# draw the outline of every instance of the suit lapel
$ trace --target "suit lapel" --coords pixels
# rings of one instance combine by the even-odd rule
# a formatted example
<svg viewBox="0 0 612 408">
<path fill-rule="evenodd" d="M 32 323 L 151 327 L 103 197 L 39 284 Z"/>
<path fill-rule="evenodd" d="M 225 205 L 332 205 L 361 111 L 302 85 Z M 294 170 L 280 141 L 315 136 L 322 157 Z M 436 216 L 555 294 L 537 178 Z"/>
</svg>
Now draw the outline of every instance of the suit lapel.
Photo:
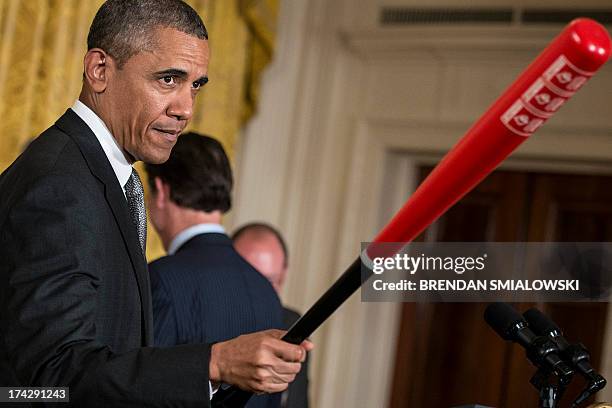
<svg viewBox="0 0 612 408">
<path fill-rule="evenodd" d="M 78 146 L 86 161 L 93 175 L 104 184 L 105 197 L 117 223 L 128 252 L 137 280 L 142 311 L 143 342 L 147 345 L 151 343 L 152 337 L 152 311 L 150 293 L 150 285 L 146 263 L 141 251 L 136 229 L 132 222 L 126 200 L 121 187 L 113 170 L 99 142 L 93 132 L 79 116 L 69 108 L 64 115 L 57 120 L 56 125 L 72 138 Z"/>
</svg>

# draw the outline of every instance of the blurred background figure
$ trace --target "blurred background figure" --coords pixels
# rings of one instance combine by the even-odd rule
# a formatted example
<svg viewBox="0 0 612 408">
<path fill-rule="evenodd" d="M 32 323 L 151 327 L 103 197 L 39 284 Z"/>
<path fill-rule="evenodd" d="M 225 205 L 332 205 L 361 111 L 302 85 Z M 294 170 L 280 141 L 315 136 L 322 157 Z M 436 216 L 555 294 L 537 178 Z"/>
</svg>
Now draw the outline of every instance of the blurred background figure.
<svg viewBox="0 0 612 408">
<path fill-rule="evenodd" d="M 155 342 L 156 346 L 169 346 L 180 344 L 220 342 L 247 333 L 274 328 L 281 328 L 281 305 L 278 297 L 270 283 L 236 252 L 221 223 L 222 216 L 231 208 L 232 173 L 228 158 L 221 144 L 214 138 L 193 133 L 187 133 L 180 136 L 167 162 L 157 165 L 145 165 L 151 192 L 148 198 L 148 207 L 152 223 L 159 235 L 168 255 L 149 264 L 152 295 Z M 247 407 L 278 407 L 281 397 L 278 393 L 251 397 Z"/>
<path fill-rule="evenodd" d="M 288 253 L 287 246 L 280 232 L 270 225 L 263 223 L 249 223 L 236 230 L 232 237 L 236 250 L 243 257 L 269 281 L 280 297 L 288 268 Z M 308 361 L 307 359 L 296 379 L 282 395 L 281 406 L 288 408 L 308 407 Z M 283 322 L 287 330 L 301 316 L 298 312 L 283 306 Z"/>
</svg>

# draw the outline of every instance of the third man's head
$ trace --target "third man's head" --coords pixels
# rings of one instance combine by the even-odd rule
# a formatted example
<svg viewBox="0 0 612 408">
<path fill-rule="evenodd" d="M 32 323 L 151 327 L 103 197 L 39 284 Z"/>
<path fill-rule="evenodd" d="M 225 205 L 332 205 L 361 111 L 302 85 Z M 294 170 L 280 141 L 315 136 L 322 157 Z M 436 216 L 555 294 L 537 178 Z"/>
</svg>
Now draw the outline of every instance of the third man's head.
<svg viewBox="0 0 612 408">
<path fill-rule="evenodd" d="M 240 254 L 244 258 L 256 269 L 269 280 L 276 291 L 280 295 L 286 276 L 288 265 L 288 252 L 287 247 L 281 234 L 273 227 L 264 223 L 250 223 L 239 228 L 232 237 L 236 249 Z"/>
</svg>

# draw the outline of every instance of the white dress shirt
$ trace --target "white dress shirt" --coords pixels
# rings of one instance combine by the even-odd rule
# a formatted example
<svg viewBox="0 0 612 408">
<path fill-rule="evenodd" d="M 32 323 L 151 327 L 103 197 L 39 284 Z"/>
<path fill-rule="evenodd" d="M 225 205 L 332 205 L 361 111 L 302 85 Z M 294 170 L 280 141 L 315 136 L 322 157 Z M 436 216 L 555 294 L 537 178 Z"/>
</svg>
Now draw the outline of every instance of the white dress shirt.
<svg viewBox="0 0 612 408">
<path fill-rule="evenodd" d="M 112 167 L 125 195 L 124 187 L 132 173 L 132 167 L 125 157 L 121 149 L 101 118 L 82 102 L 77 99 L 71 108 L 88 126 L 92 131 L 100 143 Z"/>
</svg>

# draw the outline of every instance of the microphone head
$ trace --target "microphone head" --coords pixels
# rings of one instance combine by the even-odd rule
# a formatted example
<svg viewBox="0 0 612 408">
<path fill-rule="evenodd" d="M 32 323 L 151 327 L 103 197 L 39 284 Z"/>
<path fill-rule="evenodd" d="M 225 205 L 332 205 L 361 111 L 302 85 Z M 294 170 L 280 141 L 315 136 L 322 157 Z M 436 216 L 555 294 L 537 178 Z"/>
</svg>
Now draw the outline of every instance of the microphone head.
<svg viewBox="0 0 612 408">
<path fill-rule="evenodd" d="M 499 302 L 490 304 L 486 309 L 484 314 L 484 318 L 488 325 L 492 328 L 505 340 L 511 341 L 515 339 L 514 334 L 517 328 L 528 326 L 522 317 L 513 307 L 506 303 Z"/>
<path fill-rule="evenodd" d="M 536 335 L 548 335 L 553 332 L 562 333 L 560 329 L 549 317 L 544 314 L 539 310 L 535 308 L 532 308 L 523 313 L 524 318 L 528 321 L 529 327 L 533 330 Z"/>
</svg>

